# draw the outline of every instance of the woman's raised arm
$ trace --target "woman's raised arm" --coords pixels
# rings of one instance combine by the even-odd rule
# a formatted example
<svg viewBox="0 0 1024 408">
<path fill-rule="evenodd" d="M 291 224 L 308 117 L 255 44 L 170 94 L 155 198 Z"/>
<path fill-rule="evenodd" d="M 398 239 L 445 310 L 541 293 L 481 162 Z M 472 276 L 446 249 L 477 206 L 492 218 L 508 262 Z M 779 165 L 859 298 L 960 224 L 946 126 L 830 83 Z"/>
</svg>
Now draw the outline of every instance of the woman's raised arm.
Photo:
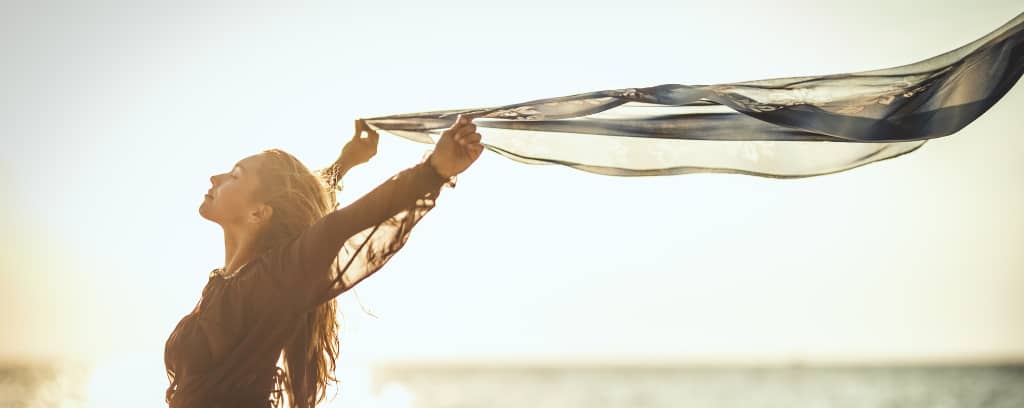
<svg viewBox="0 0 1024 408">
<path fill-rule="evenodd" d="M 475 127 L 467 120 L 460 120 L 454 127 L 444 132 L 430 156 L 421 163 L 401 171 L 349 205 L 329 213 L 284 247 L 280 257 L 280 280 L 289 297 L 294 297 L 296 307 L 304 311 L 330 299 L 347 290 L 380 268 L 404 245 L 414 225 L 433 207 L 443 185 L 455 186 L 451 178 L 464 170 L 478 158 L 482 149 L 480 135 L 475 133 Z"/>
</svg>

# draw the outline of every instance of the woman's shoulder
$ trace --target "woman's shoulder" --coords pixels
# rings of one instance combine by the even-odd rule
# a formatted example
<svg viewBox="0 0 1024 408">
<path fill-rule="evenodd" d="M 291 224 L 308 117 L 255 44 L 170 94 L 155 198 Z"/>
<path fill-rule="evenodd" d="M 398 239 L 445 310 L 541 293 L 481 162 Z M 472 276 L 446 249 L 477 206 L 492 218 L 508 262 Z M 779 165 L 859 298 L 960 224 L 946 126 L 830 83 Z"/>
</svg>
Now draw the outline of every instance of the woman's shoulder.
<svg viewBox="0 0 1024 408">
<path fill-rule="evenodd" d="M 237 301 L 246 305 L 249 312 L 258 315 L 262 315 L 274 310 L 284 310 L 283 303 L 288 301 L 284 282 L 281 275 L 289 270 L 289 265 L 284 265 L 281 254 L 283 247 L 279 247 L 267 251 L 245 265 L 234 275 L 227 278 L 216 276 L 210 279 L 221 279 L 225 287 L 233 292 Z"/>
</svg>

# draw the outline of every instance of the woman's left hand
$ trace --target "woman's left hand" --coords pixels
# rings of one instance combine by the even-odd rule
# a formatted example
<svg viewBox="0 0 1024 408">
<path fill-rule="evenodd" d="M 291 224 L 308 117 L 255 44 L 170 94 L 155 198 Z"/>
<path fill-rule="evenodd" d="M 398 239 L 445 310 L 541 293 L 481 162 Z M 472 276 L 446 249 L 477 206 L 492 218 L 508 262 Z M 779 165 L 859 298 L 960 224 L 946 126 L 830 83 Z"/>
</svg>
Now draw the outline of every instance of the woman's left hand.
<svg viewBox="0 0 1024 408">
<path fill-rule="evenodd" d="M 481 142 L 481 135 L 476 132 L 476 127 L 470 118 L 460 116 L 454 125 L 449 129 L 445 130 L 442 134 L 429 158 L 429 162 L 438 174 L 446 178 L 457 175 L 465 170 L 478 159 L 484 148 Z"/>
<path fill-rule="evenodd" d="M 341 160 L 348 167 L 353 167 L 360 164 L 368 162 L 372 157 L 376 155 L 379 138 L 378 132 L 374 130 L 362 119 L 355 120 L 355 134 L 351 140 L 344 145 L 341 155 Z M 362 137 L 363 132 L 367 133 L 367 137 Z"/>
</svg>

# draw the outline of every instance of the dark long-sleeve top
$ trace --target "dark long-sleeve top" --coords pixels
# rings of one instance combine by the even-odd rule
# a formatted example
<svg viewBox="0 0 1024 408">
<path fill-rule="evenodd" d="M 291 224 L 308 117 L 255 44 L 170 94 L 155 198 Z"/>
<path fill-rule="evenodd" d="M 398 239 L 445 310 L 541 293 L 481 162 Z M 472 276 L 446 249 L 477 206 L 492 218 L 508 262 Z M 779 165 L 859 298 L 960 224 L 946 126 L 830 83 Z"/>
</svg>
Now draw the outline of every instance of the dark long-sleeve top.
<svg viewBox="0 0 1024 408">
<path fill-rule="evenodd" d="M 335 210 L 322 218 L 289 243 L 268 251 L 244 265 L 230 280 L 212 272 L 194 309 L 180 320 L 165 344 L 165 363 L 170 383 L 166 396 L 171 408 L 213 407 L 224 406 L 268 407 L 280 402 L 280 394 L 273 391 L 281 373 L 277 364 L 280 353 L 306 313 L 347 290 L 379 269 L 404 245 L 413 226 L 431 209 L 442 187 L 455 184 L 438 174 L 428 162 L 424 161 L 398 173 L 348 206 Z"/>
</svg>

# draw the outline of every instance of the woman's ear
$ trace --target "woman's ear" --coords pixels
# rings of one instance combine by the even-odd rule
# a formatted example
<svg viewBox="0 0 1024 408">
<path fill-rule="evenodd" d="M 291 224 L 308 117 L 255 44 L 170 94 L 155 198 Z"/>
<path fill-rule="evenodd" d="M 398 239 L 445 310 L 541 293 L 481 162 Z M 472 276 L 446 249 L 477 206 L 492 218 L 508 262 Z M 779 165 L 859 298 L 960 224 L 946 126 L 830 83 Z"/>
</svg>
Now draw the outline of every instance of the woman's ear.
<svg viewBox="0 0 1024 408">
<path fill-rule="evenodd" d="M 256 224 L 263 224 L 269 222 L 273 214 L 273 207 L 270 206 L 264 203 L 257 206 L 254 210 L 250 211 L 248 218 L 248 222 Z"/>
</svg>

